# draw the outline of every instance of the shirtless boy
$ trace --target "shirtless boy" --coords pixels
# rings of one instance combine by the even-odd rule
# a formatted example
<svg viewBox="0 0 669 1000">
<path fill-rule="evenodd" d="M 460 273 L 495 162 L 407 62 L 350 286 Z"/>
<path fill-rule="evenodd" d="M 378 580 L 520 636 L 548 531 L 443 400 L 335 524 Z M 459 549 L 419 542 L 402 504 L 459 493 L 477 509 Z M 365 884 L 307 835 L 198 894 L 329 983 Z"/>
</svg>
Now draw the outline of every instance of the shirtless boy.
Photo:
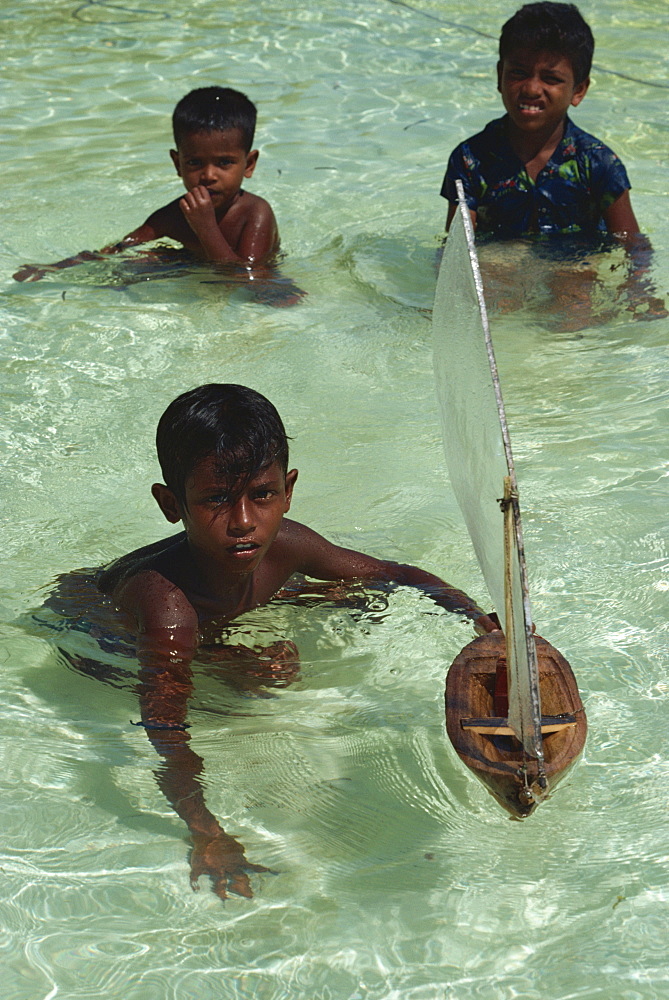
<svg viewBox="0 0 669 1000">
<path fill-rule="evenodd" d="M 152 493 L 168 522 L 184 524 L 182 533 L 123 556 L 100 574 L 97 585 L 130 617 L 139 634 L 141 724 L 165 764 L 156 774 L 162 790 L 192 835 L 191 876 L 194 886 L 200 874 L 210 874 L 215 892 L 224 898 L 227 889 L 251 896 L 247 872 L 264 870 L 247 862 L 242 846 L 224 831 L 206 806 L 198 778 L 203 762 L 188 746 L 187 701 L 193 684 L 189 665 L 200 642 L 236 616 L 271 600 L 295 573 L 326 581 L 364 581 L 413 586 L 427 593 L 439 606 L 473 619 L 482 632 L 497 627 L 467 595 L 417 567 L 382 560 L 332 544 L 308 527 L 284 517 L 290 507 L 298 470 L 288 470 L 288 444 L 283 424 L 273 405 L 256 391 L 234 384 L 208 384 L 185 393 L 172 402 L 159 421 L 156 446 L 165 482 L 153 485 Z"/>
<path fill-rule="evenodd" d="M 68 267 L 165 237 L 175 240 L 200 257 L 213 262 L 250 264 L 263 262 L 279 248 L 278 229 L 272 209 L 265 199 L 242 189 L 243 179 L 252 177 L 259 155 L 258 149 L 252 149 L 256 119 L 256 107 L 244 94 L 229 88 L 207 87 L 194 90 L 179 101 L 172 116 L 175 148 L 169 151 L 172 161 L 188 193 L 154 212 L 145 222 L 121 240 L 96 253 L 86 251 L 52 265 L 26 265 L 13 275 L 19 281 L 38 280 L 49 271 Z"/>
</svg>

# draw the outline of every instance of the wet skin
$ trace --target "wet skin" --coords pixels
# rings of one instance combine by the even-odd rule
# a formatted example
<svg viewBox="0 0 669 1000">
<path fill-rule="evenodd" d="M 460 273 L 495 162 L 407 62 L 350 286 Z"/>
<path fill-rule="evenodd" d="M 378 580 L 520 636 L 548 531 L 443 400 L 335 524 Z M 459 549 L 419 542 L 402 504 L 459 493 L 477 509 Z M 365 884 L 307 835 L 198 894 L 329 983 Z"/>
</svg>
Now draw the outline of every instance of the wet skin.
<svg viewBox="0 0 669 1000">
<path fill-rule="evenodd" d="M 241 189 L 243 179 L 252 177 L 258 158 L 258 150 L 246 152 L 239 129 L 191 134 L 183 138 L 178 149 L 169 151 L 173 164 L 187 191 L 185 196 L 170 203 L 151 215 L 143 225 L 124 238 L 121 245 L 130 246 L 167 236 L 180 242 L 189 249 L 211 261 L 226 262 L 259 262 L 278 249 L 278 232 L 271 206 L 263 199 Z"/>
<path fill-rule="evenodd" d="M 334 545 L 305 526 L 286 518 L 298 471 L 285 472 L 274 462 L 245 484 L 232 489 L 211 455 L 198 464 L 185 484 L 185 497 L 181 501 L 165 484 L 154 484 L 152 492 L 169 523 L 183 522 L 184 532 L 129 554 L 101 574 L 98 584 L 130 618 L 139 632 L 138 649 L 141 683 L 140 706 L 143 726 L 163 763 L 156 774 L 161 789 L 192 835 L 191 878 L 194 885 L 200 874 L 209 874 L 215 892 L 223 899 L 229 890 L 248 896 L 252 895 L 248 872 L 265 870 L 246 861 L 243 847 L 225 832 L 206 805 L 200 780 L 204 762 L 190 747 L 186 724 L 188 700 L 192 689 L 191 664 L 201 637 L 215 623 L 220 625 L 247 610 L 269 601 L 295 573 L 326 581 L 380 581 L 419 587 L 441 606 L 473 618 L 482 631 L 497 627 L 468 596 L 419 568 L 385 561 Z M 289 678 L 298 668 L 297 650 L 288 642 L 257 653 L 249 652 L 250 669 Z M 230 650 L 232 660 L 239 657 L 239 650 Z"/>
<path fill-rule="evenodd" d="M 178 150 L 170 150 L 172 161 L 188 193 L 152 213 L 143 224 L 129 233 L 120 241 L 95 252 L 85 251 L 51 265 L 26 265 L 13 275 L 17 281 L 37 281 L 51 270 L 58 270 L 166 237 L 179 242 L 192 252 L 213 262 L 263 265 L 279 248 L 278 228 L 271 206 L 263 198 L 242 189 L 243 179 L 252 177 L 258 158 L 258 150 L 245 151 L 239 129 L 190 134 L 182 139 Z"/>
</svg>

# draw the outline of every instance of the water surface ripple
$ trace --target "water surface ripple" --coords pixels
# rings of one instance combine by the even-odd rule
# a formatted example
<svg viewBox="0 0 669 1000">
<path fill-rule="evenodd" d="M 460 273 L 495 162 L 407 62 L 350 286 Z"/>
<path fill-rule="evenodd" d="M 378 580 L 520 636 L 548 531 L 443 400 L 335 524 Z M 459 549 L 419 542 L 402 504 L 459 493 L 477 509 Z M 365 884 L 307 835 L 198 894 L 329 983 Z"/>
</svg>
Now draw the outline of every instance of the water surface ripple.
<svg viewBox="0 0 669 1000">
<path fill-rule="evenodd" d="M 187 832 L 158 790 L 156 755 L 137 722 L 136 665 L 130 651 L 88 628 L 85 607 L 37 612 L 60 574 L 101 563 L 166 532 L 148 488 L 160 475 L 152 452 L 155 423 L 168 401 L 186 388 L 211 379 L 246 383 L 269 395 L 284 416 L 299 477 L 292 513 L 339 543 L 426 567 L 486 602 L 482 581 L 445 473 L 432 373 L 430 314 L 445 207 L 437 195 L 449 150 L 499 112 L 494 78 L 495 36 L 514 8 L 497 0 L 472 13 L 471 3 L 339 1 L 307 7 L 263 0 L 251 5 L 139 1 L 38 4 L 30 0 L 4 14 L 5 119 L 0 355 L 5 406 L 0 439 L 5 565 L 0 591 L 2 849 L 0 906 L 1 1000 L 108 997 L 120 1000 L 513 1000 L 656 1000 L 669 994 L 664 927 L 667 898 L 667 626 L 666 474 L 667 320 L 639 323 L 616 294 L 617 252 L 604 246 L 586 257 L 598 276 L 590 312 L 550 291 L 555 261 L 547 249 L 484 247 L 493 331 L 516 458 L 537 627 L 572 661 L 591 726 L 583 759 L 530 822 L 510 822 L 460 764 L 444 737 L 443 690 L 446 667 L 471 636 L 471 627 L 410 592 L 270 606 L 237 623 L 231 638 L 250 647 L 289 636 L 300 650 L 300 672 L 282 687 L 246 687 L 206 656 L 197 663 L 189 719 L 210 808 L 267 873 L 252 875 L 254 899 L 217 900 L 203 878 L 197 894 L 189 889 Z M 280 223 L 287 275 L 308 293 L 299 308 L 275 309 L 259 304 L 208 267 L 169 253 L 152 266 L 135 253 L 17 285 L 10 276 L 23 261 L 47 262 L 119 238 L 180 190 L 168 157 L 171 107 L 188 88 L 213 83 L 236 85 L 258 102 L 260 162 L 250 186 L 271 200 Z M 630 172 L 636 213 L 656 248 L 652 280 L 667 295 L 666 142 L 666 8 L 658 0 L 583 3 L 597 37 L 597 66 L 651 83 L 645 86 L 598 70 L 575 120 L 616 148 Z"/>
</svg>

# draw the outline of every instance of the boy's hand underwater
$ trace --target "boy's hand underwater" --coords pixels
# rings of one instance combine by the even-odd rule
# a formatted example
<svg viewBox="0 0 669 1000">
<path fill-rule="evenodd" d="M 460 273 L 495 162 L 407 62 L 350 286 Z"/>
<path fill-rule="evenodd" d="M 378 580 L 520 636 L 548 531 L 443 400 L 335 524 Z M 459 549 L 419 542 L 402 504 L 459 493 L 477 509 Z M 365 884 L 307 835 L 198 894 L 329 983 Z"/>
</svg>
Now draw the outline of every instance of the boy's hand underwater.
<svg viewBox="0 0 669 1000">
<path fill-rule="evenodd" d="M 17 282 L 32 281 L 39 281 L 47 272 L 48 268 L 35 265 L 23 265 L 18 271 L 14 273 L 13 277 Z"/>
<path fill-rule="evenodd" d="M 193 848 L 190 856 L 191 874 L 191 884 L 194 891 L 199 888 L 197 883 L 200 875 L 207 875 L 211 878 L 213 891 L 222 899 L 226 899 L 229 891 L 251 899 L 253 894 L 247 872 L 269 872 L 268 868 L 248 862 L 241 844 L 222 830 L 215 834 L 193 833 Z"/>
</svg>

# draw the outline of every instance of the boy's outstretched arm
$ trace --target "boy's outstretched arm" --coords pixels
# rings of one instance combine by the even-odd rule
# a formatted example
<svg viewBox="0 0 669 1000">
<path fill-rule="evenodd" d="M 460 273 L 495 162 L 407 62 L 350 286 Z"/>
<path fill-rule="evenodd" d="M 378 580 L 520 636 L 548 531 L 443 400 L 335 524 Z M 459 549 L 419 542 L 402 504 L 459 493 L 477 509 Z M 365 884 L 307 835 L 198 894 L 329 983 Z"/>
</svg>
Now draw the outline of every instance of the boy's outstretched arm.
<svg viewBox="0 0 669 1000">
<path fill-rule="evenodd" d="M 140 698 L 141 724 L 162 762 L 155 772 L 159 787 L 176 812 L 188 827 L 193 845 L 190 857 L 191 885 L 196 890 L 199 876 L 207 875 L 211 878 L 213 890 L 222 899 L 230 891 L 251 898 L 252 892 L 248 872 L 268 871 L 264 867 L 252 864 L 246 860 L 243 845 L 227 833 L 207 807 L 200 777 L 204 768 L 202 758 L 192 750 L 186 722 L 188 701 L 192 690 L 192 675 L 190 665 L 197 643 L 197 631 L 187 625 L 174 628 L 149 629 L 141 634 L 138 651 L 140 662 Z"/>
<path fill-rule="evenodd" d="M 117 605 L 131 615 L 138 628 L 137 654 L 140 664 L 139 681 L 140 723 L 163 763 L 154 771 L 159 787 L 176 812 L 188 827 L 193 845 L 190 857 L 191 883 L 194 889 L 201 874 L 210 875 L 214 892 L 221 898 L 225 898 L 229 890 L 248 897 L 252 895 L 248 872 L 268 870 L 247 862 L 242 845 L 226 833 L 207 806 L 200 778 L 204 766 L 201 757 L 191 749 L 187 721 L 188 702 L 192 689 L 191 663 L 199 642 L 199 626 L 197 613 L 180 588 L 155 570 L 148 570 L 121 581 L 111 590 Z M 172 537 L 158 544 L 163 547 L 175 543 Z"/>
<path fill-rule="evenodd" d="M 291 542 L 299 553 L 299 567 L 296 571 L 317 579 L 326 580 L 361 580 L 390 582 L 419 589 L 440 606 L 451 612 L 463 614 L 474 621 L 484 631 L 492 631 L 499 627 L 469 596 L 432 574 L 416 566 L 383 560 L 349 549 L 334 545 L 305 526 L 291 522 Z"/>
<path fill-rule="evenodd" d="M 166 234 L 157 231 L 149 219 L 143 224 L 118 242 L 107 246 L 97 251 L 84 250 L 72 256 L 50 264 L 38 265 L 28 264 L 21 267 L 12 277 L 19 282 L 40 280 L 45 274 L 75 266 L 79 264 L 102 259 L 143 243 L 152 241 Z"/>
</svg>

